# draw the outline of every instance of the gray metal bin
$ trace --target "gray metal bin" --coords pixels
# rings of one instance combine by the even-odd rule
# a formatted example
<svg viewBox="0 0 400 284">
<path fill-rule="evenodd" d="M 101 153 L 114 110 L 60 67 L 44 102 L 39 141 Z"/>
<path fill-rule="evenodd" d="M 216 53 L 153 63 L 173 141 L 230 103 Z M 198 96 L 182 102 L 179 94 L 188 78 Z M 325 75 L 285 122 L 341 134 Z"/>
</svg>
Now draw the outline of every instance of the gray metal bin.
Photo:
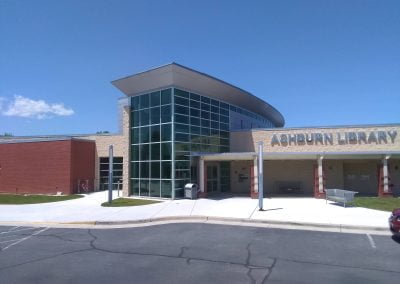
<svg viewBox="0 0 400 284">
<path fill-rule="evenodd" d="M 195 184 L 189 183 L 185 185 L 184 190 L 185 198 L 191 199 L 195 199 L 197 198 L 198 186 Z"/>
</svg>

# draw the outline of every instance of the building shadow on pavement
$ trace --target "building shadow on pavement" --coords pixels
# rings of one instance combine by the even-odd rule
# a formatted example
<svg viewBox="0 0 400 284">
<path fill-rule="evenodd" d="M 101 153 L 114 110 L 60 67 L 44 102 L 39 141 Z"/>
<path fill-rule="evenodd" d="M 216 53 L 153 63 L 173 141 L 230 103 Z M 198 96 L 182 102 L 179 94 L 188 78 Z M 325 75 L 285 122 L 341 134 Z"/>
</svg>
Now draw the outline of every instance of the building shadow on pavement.
<svg viewBox="0 0 400 284">
<path fill-rule="evenodd" d="M 251 198 L 249 196 L 245 194 L 241 194 L 225 193 L 208 193 L 206 199 L 215 200 L 222 200 L 237 197 L 247 197 Z"/>
<path fill-rule="evenodd" d="M 272 208 L 270 209 L 264 209 L 262 210 L 266 212 L 269 211 L 274 211 L 278 210 L 282 210 L 285 208 Z"/>
<path fill-rule="evenodd" d="M 331 205 L 340 207 L 345 208 L 355 208 L 358 206 L 354 206 L 350 204 L 346 204 L 346 206 L 343 205 L 345 204 L 338 202 L 331 202 L 333 201 L 329 202 L 328 201 L 327 205 Z"/>
</svg>

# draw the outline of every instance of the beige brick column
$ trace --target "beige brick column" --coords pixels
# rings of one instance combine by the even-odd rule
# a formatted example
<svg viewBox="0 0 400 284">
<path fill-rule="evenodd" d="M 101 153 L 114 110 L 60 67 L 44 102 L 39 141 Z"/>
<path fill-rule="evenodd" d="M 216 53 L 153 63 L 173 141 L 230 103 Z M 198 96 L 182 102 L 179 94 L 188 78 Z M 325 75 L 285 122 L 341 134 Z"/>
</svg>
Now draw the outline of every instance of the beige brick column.
<svg viewBox="0 0 400 284">
<path fill-rule="evenodd" d="M 127 196 L 129 196 L 130 188 L 130 169 L 129 165 L 130 161 L 130 138 L 129 140 L 130 134 L 130 108 L 131 107 L 127 106 L 123 108 L 122 113 L 122 129 L 123 141 L 124 145 L 122 145 L 123 159 L 123 178 L 122 195 L 126 197 Z"/>
<path fill-rule="evenodd" d="M 389 192 L 389 185 L 388 168 L 388 162 L 389 156 L 385 156 L 385 157 L 382 162 L 383 162 L 383 188 L 384 194 L 390 193 Z"/>
<path fill-rule="evenodd" d="M 206 196 L 205 187 L 205 163 L 203 158 L 201 157 L 199 157 L 198 164 L 198 173 L 199 191 L 199 197 L 204 197 Z"/>
<path fill-rule="evenodd" d="M 253 171 L 254 181 L 253 179 L 254 187 L 254 192 L 257 193 L 259 192 L 258 183 L 258 163 L 257 156 L 254 156 L 253 161 L 254 166 Z"/>
<path fill-rule="evenodd" d="M 318 185 L 319 193 L 322 194 L 324 193 L 324 188 L 323 171 L 323 156 L 319 156 L 321 157 L 318 157 Z"/>
<path fill-rule="evenodd" d="M 258 163 L 257 156 L 254 156 L 253 159 L 253 164 L 250 168 L 251 172 L 250 174 L 251 178 L 250 185 L 250 197 L 253 198 L 258 198 L 258 194 L 259 190 L 258 185 Z"/>
</svg>

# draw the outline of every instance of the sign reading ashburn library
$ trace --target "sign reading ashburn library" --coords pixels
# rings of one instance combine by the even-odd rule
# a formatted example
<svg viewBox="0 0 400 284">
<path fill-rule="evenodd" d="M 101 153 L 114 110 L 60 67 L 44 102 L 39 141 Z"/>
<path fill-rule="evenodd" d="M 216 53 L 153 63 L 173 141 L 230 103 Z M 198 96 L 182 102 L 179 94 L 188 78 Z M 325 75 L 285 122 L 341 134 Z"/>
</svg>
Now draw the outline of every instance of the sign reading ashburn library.
<svg viewBox="0 0 400 284">
<path fill-rule="evenodd" d="M 345 131 L 334 133 L 330 132 L 298 133 L 293 133 L 273 134 L 271 141 L 271 146 L 305 145 L 333 145 L 362 144 L 391 144 L 395 143 L 397 136 L 397 130 L 389 130 L 387 131 Z"/>
</svg>

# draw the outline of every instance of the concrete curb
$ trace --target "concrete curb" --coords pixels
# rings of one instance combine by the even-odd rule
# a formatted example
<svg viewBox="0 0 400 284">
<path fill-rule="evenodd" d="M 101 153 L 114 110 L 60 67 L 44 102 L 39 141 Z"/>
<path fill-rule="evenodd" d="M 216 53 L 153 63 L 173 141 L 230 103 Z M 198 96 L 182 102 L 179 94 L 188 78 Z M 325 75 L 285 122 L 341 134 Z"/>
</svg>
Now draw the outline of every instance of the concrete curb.
<svg viewBox="0 0 400 284">
<path fill-rule="evenodd" d="M 244 218 L 223 217 L 205 216 L 174 216 L 172 217 L 162 217 L 145 219 L 135 220 L 111 221 L 96 221 L 94 225 L 120 225 L 137 224 L 153 222 L 172 221 L 213 221 L 235 223 L 261 224 L 270 225 L 270 224 L 277 225 L 299 226 L 338 229 L 368 230 L 377 231 L 388 231 L 388 228 L 384 227 L 365 226 L 361 226 L 338 224 L 311 223 L 309 222 L 299 222 L 268 220 L 259 220 Z"/>
<path fill-rule="evenodd" d="M 162 217 L 132 220 L 110 221 L 88 221 L 66 222 L 27 222 L 19 221 L 15 222 L 11 221 L 0 221 L 0 225 L 32 225 L 36 226 L 40 225 L 45 226 L 72 226 L 76 225 L 78 227 L 85 226 L 90 226 L 94 227 L 99 226 L 117 226 L 153 224 L 156 225 L 163 222 L 169 223 L 180 222 L 208 222 L 212 223 L 215 222 L 228 223 L 232 225 L 262 225 L 269 226 L 267 225 L 290 227 L 302 227 L 313 228 L 317 230 L 328 229 L 335 230 L 335 229 L 341 232 L 345 230 L 366 231 L 371 232 L 375 231 L 380 233 L 389 232 L 389 227 L 364 226 L 340 224 L 312 223 L 308 222 L 279 221 L 273 220 L 257 220 L 245 218 L 222 217 L 206 216 L 169 216 L 167 217 Z"/>
</svg>

